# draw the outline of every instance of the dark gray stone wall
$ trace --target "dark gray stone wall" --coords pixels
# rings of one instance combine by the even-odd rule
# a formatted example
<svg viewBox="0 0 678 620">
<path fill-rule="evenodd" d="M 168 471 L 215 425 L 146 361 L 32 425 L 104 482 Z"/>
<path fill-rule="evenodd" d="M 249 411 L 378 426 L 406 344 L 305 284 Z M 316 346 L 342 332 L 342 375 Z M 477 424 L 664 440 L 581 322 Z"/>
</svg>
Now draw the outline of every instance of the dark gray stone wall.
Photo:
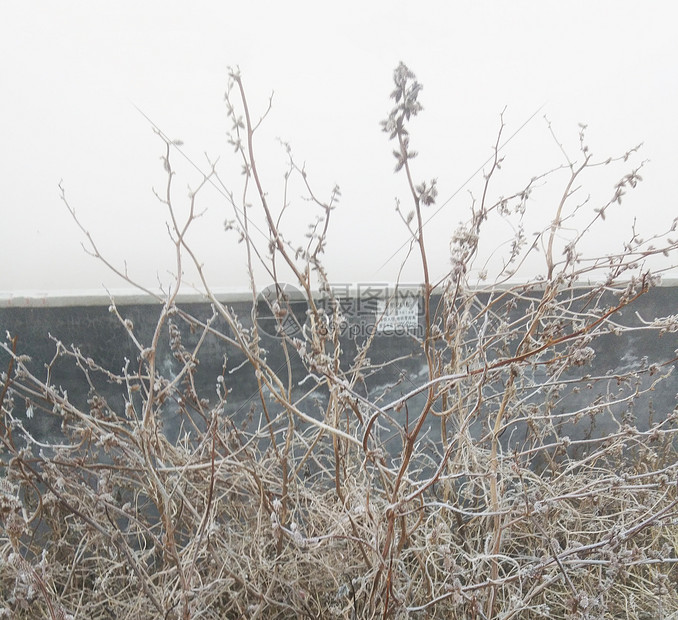
<svg viewBox="0 0 678 620">
<path fill-rule="evenodd" d="M 46 364 L 55 359 L 55 338 L 68 347 L 77 346 L 84 356 L 119 375 L 127 363 L 131 369 L 139 369 L 139 353 L 118 319 L 106 305 L 73 306 L 58 307 L 0 307 L 0 331 L 17 337 L 18 352 L 31 356 L 30 369 L 40 378 L 46 379 Z M 678 344 L 675 332 L 659 336 L 656 331 L 635 331 L 621 336 L 604 335 L 595 342 L 596 356 L 592 364 L 578 374 L 609 375 L 610 381 L 598 383 L 588 391 L 560 393 L 554 411 L 568 412 L 589 403 L 600 390 L 610 390 L 615 376 L 627 370 L 654 362 L 674 361 L 660 368 L 662 373 L 674 366 Z M 221 374 L 229 391 L 224 412 L 240 425 L 250 416 L 255 425 L 262 410 L 256 379 L 242 353 L 222 339 L 208 334 L 199 352 L 195 381 L 199 396 L 211 404 L 217 401 L 216 382 Z M 375 371 L 355 388 L 372 397 L 383 393 L 382 404 L 394 400 L 426 381 L 426 370 L 420 345 L 411 335 L 377 334 L 369 355 Z M 121 415 L 127 395 L 124 388 L 95 371 L 89 373 L 90 385 L 71 357 L 63 356 L 52 362 L 50 383 L 66 390 L 71 403 L 85 411 L 94 388 Z M 643 430 L 652 419 L 663 418 L 676 407 L 678 375 L 675 371 L 650 394 L 634 400 L 630 411 L 628 404 L 614 410 L 616 420 L 607 415 L 599 416 L 593 425 L 597 434 L 613 431 L 624 416 Z M 623 324 L 640 326 L 636 312 L 646 321 L 678 312 L 678 288 L 674 286 L 653 288 L 617 318 Z M 122 317 L 132 321 L 137 339 L 146 346 L 150 343 L 161 309 L 157 304 L 117 304 Z M 262 344 L 267 350 L 269 363 L 286 382 L 288 369 L 284 351 L 279 340 L 265 332 L 274 333 L 274 329 L 266 329 L 266 308 L 260 308 L 263 328 Z M 170 381 L 182 367 L 170 351 L 168 331 L 164 328 L 158 353 L 157 370 Z M 61 421 L 55 416 L 40 413 L 26 423 L 37 436 L 45 438 L 58 434 Z M 163 406 L 164 431 L 174 440 L 186 424 L 175 402 L 169 401 Z M 350 364 L 365 336 L 347 331 L 341 342 L 341 357 L 345 366 Z M 327 399 L 324 389 L 319 389 L 301 404 L 309 415 L 322 419 Z M 289 348 L 295 392 L 300 397 L 308 391 L 309 384 L 297 386 L 307 373 L 296 352 Z M 214 313 L 207 303 L 186 303 L 178 306 L 201 321 L 207 321 Z M 398 422 L 404 424 L 407 414 L 413 419 L 425 400 L 423 394 L 410 400 L 407 409 L 392 413 Z M 196 344 L 201 332 L 176 319 L 184 344 L 190 351 Z M 244 327 L 251 326 L 252 302 L 241 301 L 229 304 L 238 315 Z M 586 418 L 568 432 L 574 439 L 592 431 L 592 421 Z M 644 389 L 655 378 L 646 373 L 636 386 L 622 385 L 625 390 Z M 472 432 L 480 437 L 485 431 L 486 419 L 479 415 Z M 222 319 L 215 318 L 214 329 L 230 335 Z M 506 444 L 520 440 L 521 428 L 506 436 Z M 6 352 L 0 351 L 0 369 L 6 371 L 9 360 Z M 300 303 L 294 312 L 301 323 L 304 319 L 305 303 Z M 535 402 L 549 398 L 547 393 L 533 395 Z M 516 317 L 526 309 L 518 306 L 513 311 Z M 17 401 L 17 415 L 25 404 Z M 436 429 L 429 438 L 436 440 Z"/>
</svg>

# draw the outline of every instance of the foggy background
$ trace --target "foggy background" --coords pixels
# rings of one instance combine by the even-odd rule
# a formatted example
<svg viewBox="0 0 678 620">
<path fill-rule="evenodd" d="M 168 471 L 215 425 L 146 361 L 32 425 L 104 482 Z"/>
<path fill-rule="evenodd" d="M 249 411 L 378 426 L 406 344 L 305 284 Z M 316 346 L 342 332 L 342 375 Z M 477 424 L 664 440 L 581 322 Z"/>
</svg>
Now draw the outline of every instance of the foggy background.
<svg viewBox="0 0 678 620">
<path fill-rule="evenodd" d="M 463 184 L 490 157 L 504 107 L 505 139 L 518 132 L 503 152 L 506 160 L 491 197 L 519 190 L 531 177 L 565 163 L 542 118 L 545 113 L 570 157 L 577 158 L 579 122 L 588 124 L 588 144 L 598 160 L 620 155 L 642 141 L 645 145 L 635 161 L 608 174 L 602 168 L 585 178 L 582 197 L 591 192 L 592 208 L 611 196 L 617 178 L 645 158 L 644 182 L 608 215 L 603 234 L 591 240 L 596 250 L 620 248 L 636 215 L 641 235 L 669 223 L 677 213 L 675 194 L 678 93 L 676 11 L 671 3 L 594 2 L 339 2 L 115 2 L 65 2 L 53 3 L 3 3 L 0 22 L 0 77 L 3 93 L 0 120 L 0 292 L 9 295 L 130 288 L 82 250 L 83 237 L 60 200 L 58 185 L 62 180 L 68 200 L 107 258 L 146 286 L 171 283 L 174 255 L 166 230 L 167 213 L 151 191 L 164 189 L 163 145 L 137 107 L 171 138 L 184 141 L 183 151 L 197 165 L 207 170 L 205 154 L 216 160 L 223 181 L 237 193 L 241 185 L 240 163 L 225 139 L 230 126 L 223 99 L 229 66 L 240 67 L 253 116 L 258 119 L 273 92 L 273 108 L 254 140 L 272 208 L 281 207 L 286 156 L 277 139 L 288 141 L 318 195 L 326 200 L 337 183 L 343 198 L 334 212 L 326 258 L 331 282 L 393 282 L 406 252 L 407 232 L 394 211 L 396 197 L 410 210 L 405 176 L 393 174 L 392 145 L 378 124 L 391 110 L 392 71 L 402 59 L 425 86 L 420 98 L 425 110 L 411 125 L 411 145 L 420 155 L 412 162 L 415 181 L 438 179 L 438 206 L 452 198 L 425 229 L 434 278 L 449 269 L 449 238 L 482 188 L 482 173 Z M 197 205 L 207 210 L 189 235 L 214 287 L 244 291 L 248 286 L 243 247 L 222 226 L 233 210 L 218 192 L 206 188 Z M 532 214 L 524 222 L 528 236 L 549 224 L 568 175 L 561 173 L 533 195 Z M 300 237 L 317 213 L 295 190 L 282 228 Z M 196 187 L 202 176 L 176 152 L 175 207 L 185 214 L 188 186 Z M 489 229 L 495 248 L 511 237 L 511 228 L 493 224 Z M 421 279 L 415 255 L 402 274 L 406 282 Z M 543 265 L 536 260 L 525 273 L 539 273 Z"/>
</svg>

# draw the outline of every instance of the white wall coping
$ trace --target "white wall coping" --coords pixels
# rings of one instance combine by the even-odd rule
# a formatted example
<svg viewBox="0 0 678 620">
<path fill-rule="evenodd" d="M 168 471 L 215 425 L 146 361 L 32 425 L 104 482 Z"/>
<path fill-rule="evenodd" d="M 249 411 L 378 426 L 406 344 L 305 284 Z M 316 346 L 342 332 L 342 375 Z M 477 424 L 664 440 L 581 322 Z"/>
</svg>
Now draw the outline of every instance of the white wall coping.
<svg viewBox="0 0 678 620">
<path fill-rule="evenodd" d="M 117 305 L 158 304 L 158 299 L 142 292 L 126 289 L 111 290 L 110 294 L 104 291 L 91 289 L 83 290 L 75 289 L 71 290 L 56 290 L 46 291 L 32 290 L 0 291 L 0 308 L 41 308 L 91 306 L 105 306 L 110 305 L 112 297 Z M 251 301 L 252 297 L 250 290 L 236 289 L 223 289 L 212 291 L 219 301 L 225 303 L 234 303 Z M 194 292 L 192 293 L 180 293 L 176 298 L 177 303 L 208 303 L 209 301 L 205 294 Z M 678 287 L 678 278 L 668 278 L 661 281 L 660 287 Z M 534 282 L 512 282 L 496 288 L 495 290 L 530 284 L 539 284 Z M 381 287 L 392 293 L 396 284 L 373 283 L 375 287 Z M 417 288 L 411 284 L 398 286 L 400 291 L 413 291 Z M 356 285 L 350 285 L 347 290 L 350 296 L 355 296 L 358 290 Z M 581 282 L 576 285 L 582 288 L 595 286 L 595 283 Z M 492 287 L 483 284 L 480 289 L 490 291 Z M 160 298 L 165 297 L 161 293 L 157 293 Z"/>
</svg>

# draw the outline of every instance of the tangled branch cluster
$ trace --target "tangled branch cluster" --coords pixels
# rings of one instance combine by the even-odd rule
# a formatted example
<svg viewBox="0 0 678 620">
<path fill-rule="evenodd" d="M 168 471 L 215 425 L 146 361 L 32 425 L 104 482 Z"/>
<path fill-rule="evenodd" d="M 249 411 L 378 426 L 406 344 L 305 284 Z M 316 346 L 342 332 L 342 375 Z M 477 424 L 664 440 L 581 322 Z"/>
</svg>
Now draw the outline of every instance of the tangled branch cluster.
<svg viewBox="0 0 678 620">
<path fill-rule="evenodd" d="M 596 163 L 582 138 L 579 159 L 566 157 L 563 191 L 551 224 L 528 247 L 520 225 L 510 255 L 495 274 L 486 274 L 479 248 L 491 218 L 521 218 L 531 199 L 535 178 L 512 196 L 492 198 L 492 181 L 500 165 L 498 141 L 480 201 L 472 203 L 470 218 L 451 235 L 451 266 L 444 282 L 430 282 L 422 210 L 436 200 L 437 184 L 415 182 L 407 123 L 421 111 L 421 85 L 403 64 L 395 71 L 394 109 L 383 127 L 398 144 L 395 156 L 408 181 L 414 212 L 405 221 L 422 266 L 422 332 L 409 338 L 399 358 L 379 360 L 377 331 L 351 345 L 341 334 L 347 320 L 322 263 L 330 217 L 341 194 L 337 187 L 322 201 L 292 156 L 284 178 L 286 198 L 297 182 L 316 211 L 305 241 L 298 243 L 279 225 L 290 201 L 275 209 L 263 185 L 255 158 L 254 135 L 261 122 L 252 120 L 240 73 L 231 72 L 226 100 L 232 123 L 231 145 L 242 161 L 243 191 L 225 193 L 234 214 L 226 227 L 243 242 L 252 286 L 251 316 L 239 314 L 211 290 L 195 248 L 186 241 L 202 188 L 220 179 L 215 165 L 191 192 L 185 219 L 176 205 L 171 141 L 162 134 L 167 185 L 162 196 L 177 257 L 176 280 L 158 298 L 158 319 L 152 334 L 143 336 L 113 300 L 111 307 L 137 353 L 122 371 L 115 370 L 58 341 L 54 359 L 43 368 L 19 352 L 15 334 L 3 341 L 0 506 L 0 618 L 429 618 L 656 618 L 678 613 L 676 409 L 655 410 L 649 397 L 670 375 L 677 358 L 647 359 L 614 369 L 598 363 L 600 342 L 641 332 L 649 339 L 675 333 L 675 314 L 638 322 L 628 310 L 656 285 L 661 271 L 651 271 L 644 261 L 655 255 L 675 256 L 678 243 L 665 233 L 644 241 L 636 237 L 616 254 L 588 258 L 578 251 L 579 240 L 599 229 L 606 211 L 641 179 L 626 172 L 607 204 L 595 208 L 576 202 L 575 185 L 597 164 L 623 164 L 633 153 Z M 178 303 L 184 262 L 194 264 L 213 314 L 205 319 Z M 64 358 L 78 367 L 91 392 L 86 403 L 75 402 L 52 379 L 53 365 Z M 275 286 L 267 308 L 279 328 L 275 339 L 261 330 L 255 267 L 263 267 Z M 207 393 L 196 377 L 207 346 L 223 350 L 224 365 Z M 60 439 L 44 441 L 29 430 L 28 412 L 60 420 Z M 514 278 L 529 251 L 543 254 L 544 277 L 516 285 Z M 247 416 L 233 416 L 230 399 L 239 381 L 256 386 Z M 279 275 L 284 268 L 304 295 L 306 314 L 296 315 Z M 103 257 L 62 193 L 69 211 L 85 234 L 91 252 L 131 284 L 135 283 Z M 590 222 L 569 238 L 564 222 L 587 207 Z M 171 409 L 183 422 L 177 441 L 168 439 L 165 419 Z M 468 279 L 473 267 L 485 275 L 482 287 Z M 168 354 L 175 362 L 171 375 L 158 361 Z M 266 231 L 263 242 L 252 232 L 257 221 Z M 108 399 L 99 388 L 103 381 L 118 397 Z M 325 291 L 327 305 L 318 303 L 318 290 Z M 417 377 L 401 369 L 423 367 Z"/>
</svg>

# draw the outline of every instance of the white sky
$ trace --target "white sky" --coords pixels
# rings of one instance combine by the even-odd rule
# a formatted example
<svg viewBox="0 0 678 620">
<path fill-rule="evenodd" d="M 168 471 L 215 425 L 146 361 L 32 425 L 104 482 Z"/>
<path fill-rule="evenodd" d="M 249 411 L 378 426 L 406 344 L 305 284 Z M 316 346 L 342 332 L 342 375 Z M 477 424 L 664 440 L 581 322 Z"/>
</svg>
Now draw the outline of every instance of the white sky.
<svg viewBox="0 0 678 620">
<path fill-rule="evenodd" d="M 589 147 L 603 159 L 644 141 L 644 183 L 625 201 L 599 238 L 618 246 L 633 215 L 653 226 L 670 221 L 678 212 L 674 185 L 678 168 L 678 38 L 675 34 L 677 12 L 673 3 L 613 1 L 361 2 L 283 2 L 73 1 L 3 3 L 0 13 L 0 76 L 2 92 L 0 123 L 0 291 L 49 291 L 126 286 L 81 250 L 82 237 L 59 198 L 57 185 L 62 178 L 69 200 L 104 252 L 118 266 L 126 258 L 130 273 L 146 284 L 169 281 L 173 255 L 164 227 L 166 215 L 150 190 L 163 187 L 162 144 L 132 104 L 139 106 L 169 137 L 183 139 L 186 154 L 203 166 L 205 153 L 221 159 L 222 178 L 236 190 L 241 182 L 238 165 L 224 139 L 229 126 L 223 101 L 228 65 L 239 65 L 254 113 L 264 111 L 271 90 L 275 92 L 272 111 L 256 138 L 259 155 L 273 205 L 280 205 L 285 156 L 275 139 L 290 141 L 298 162 L 305 163 L 316 192 L 326 198 L 336 182 L 344 194 L 334 219 L 327 259 L 332 282 L 381 282 L 395 279 L 398 260 L 382 265 L 408 238 L 393 209 L 396 195 L 409 211 L 404 177 L 393 175 L 392 146 L 378 124 L 389 112 L 393 69 L 402 59 L 422 81 L 424 113 L 412 125 L 412 145 L 421 155 L 413 162 L 416 179 L 438 178 L 441 203 L 451 196 L 491 153 L 503 107 L 509 136 L 542 105 L 567 149 L 576 157 L 578 122 L 589 124 Z M 192 239 L 215 287 L 244 288 L 248 284 L 241 249 L 221 225 L 232 212 L 215 191 L 206 191 L 201 206 L 210 208 L 194 229 Z M 517 188 L 532 176 L 562 162 L 540 113 L 511 142 L 495 194 Z M 426 227 L 434 273 L 441 274 L 449 267 L 448 239 L 469 206 L 468 188 L 479 195 L 479 175 Z M 185 208 L 185 187 L 200 179 L 175 153 L 177 208 Z M 301 235 L 315 212 L 294 197 L 288 233 Z M 532 205 L 541 215 L 526 226 L 528 233 L 549 221 L 556 199 L 545 190 Z M 613 179 L 592 176 L 587 190 L 610 196 Z M 405 279 L 419 280 L 416 261 L 411 263 Z M 508 229 L 495 229 L 497 245 Z"/>
</svg>

